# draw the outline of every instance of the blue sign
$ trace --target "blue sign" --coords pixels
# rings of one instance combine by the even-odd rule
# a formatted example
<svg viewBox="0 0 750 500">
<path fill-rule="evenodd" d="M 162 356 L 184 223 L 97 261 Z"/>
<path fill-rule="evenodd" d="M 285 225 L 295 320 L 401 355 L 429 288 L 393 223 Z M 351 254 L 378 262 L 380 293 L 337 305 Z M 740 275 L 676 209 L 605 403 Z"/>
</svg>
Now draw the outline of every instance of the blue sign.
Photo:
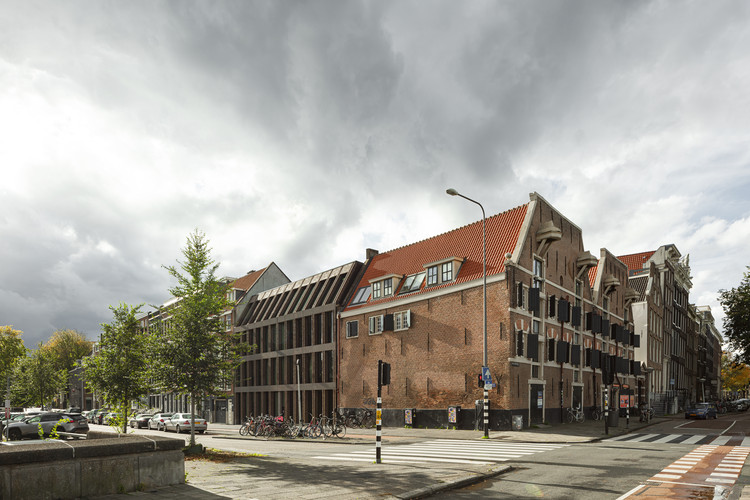
<svg viewBox="0 0 750 500">
<path fill-rule="evenodd" d="M 485 384 L 493 384 L 491 375 L 488 367 L 484 366 L 483 368 L 482 366 L 482 379 Z"/>
</svg>

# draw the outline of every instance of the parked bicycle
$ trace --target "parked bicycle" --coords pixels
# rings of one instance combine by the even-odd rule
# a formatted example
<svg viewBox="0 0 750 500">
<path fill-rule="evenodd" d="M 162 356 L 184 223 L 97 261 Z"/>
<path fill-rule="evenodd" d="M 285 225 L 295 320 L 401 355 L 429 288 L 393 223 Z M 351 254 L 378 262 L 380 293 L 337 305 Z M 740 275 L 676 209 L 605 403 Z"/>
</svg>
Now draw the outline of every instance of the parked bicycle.
<svg viewBox="0 0 750 500">
<path fill-rule="evenodd" d="M 600 420 L 603 416 L 603 414 L 602 409 L 595 405 L 591 407 L 591 418 L 596 421 Z"/>
<path fill-rule="evenodd" d="M 643 422 L 648 423 L 654 416 L 654 412 L 652 408 L 647 406 L 642 406 L 640 409 L 640 422 Z"/>
<path fill-rule="evenodd" d="M 358 428 L 372 428 L 375 424 L 375 415 L 372 409 L 366 408 L 361 408 L 357 410 L 351 410 L 347 416 L 345 422 L 347 427 Z"/>
<path fill-rule="evenodd" d="M 577 422 L 582 422 L 585 420 L 584 413 L 580 406 L 576 408 L 567 408 L 567 419 L 568 423 Z"/>
</svg>

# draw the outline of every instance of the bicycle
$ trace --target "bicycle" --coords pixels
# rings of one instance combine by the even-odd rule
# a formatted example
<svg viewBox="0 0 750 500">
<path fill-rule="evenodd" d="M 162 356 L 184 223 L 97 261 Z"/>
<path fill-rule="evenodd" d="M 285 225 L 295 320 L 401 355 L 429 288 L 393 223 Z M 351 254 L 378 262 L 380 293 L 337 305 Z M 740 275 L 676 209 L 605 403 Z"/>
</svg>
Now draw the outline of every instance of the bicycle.
<svg viewBox="0 0 750 500">
<path fill-rule="evenodd" d="M 643 422 L 648 423 L 654 416 L 654 412 L 652 408 L 644 406 L 640 410 L 640 422 Z"/>
<path fill-rule="evenodd" d="M 603 412 L 602 411 L 599 407 L 595 405 L 591 407 L 591 418 L 596 421 L 600 420 L 603 416 Z"/>
<path fill-rule="evenodd" d="M 370 428 L 375 425 L 375 416 L 372 410 L 365 408 L 360 408 L 359 410 L 350 412 L 345 421 L 347 427 Z"/>
<path fill-rule="evenodd" d="M 580 406 L 576 408 L 567 408 L 567 419 L 568 423 L 577 422 L 583 422 L 585 419 L 583 411 Z"/>
</svg>

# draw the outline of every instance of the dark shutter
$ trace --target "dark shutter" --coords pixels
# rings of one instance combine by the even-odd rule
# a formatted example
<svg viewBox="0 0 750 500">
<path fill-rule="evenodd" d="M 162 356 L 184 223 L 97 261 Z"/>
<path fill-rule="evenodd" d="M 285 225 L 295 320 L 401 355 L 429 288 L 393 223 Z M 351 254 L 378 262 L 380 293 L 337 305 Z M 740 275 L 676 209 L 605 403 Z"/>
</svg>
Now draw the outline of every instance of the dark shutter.
<svg viewBox="0 0 750 500">
<path fill-rule="evenodd" d="M 610 332 L 610 323 L 609 319 L 606 319 L 602 318 L 601 321 L 601 329 L 600 333 L 602 334 L 602 337 L 608 337 Z"/>
<path fill-rule="evenodd" d="M 601 354 L 600 350 L 590 349 L 591 352 L 590 365 L 592 369 L 596 369 L 601 367 Z"/>
<path fill-rule="evenodd" d="M 576 327 L 580 327 L 581 326 L 582 314 L 582 310 L 580 306 L 574 306 L 572 309 L 572 315 L 571 322 L 572 326 Z"/>
<path fill-rule="evenodd" d="M 549 308 L 548 306 L 549 313 L 549 317 L 554 317 L 556 314 L 556 299 L 555 295 L 551 295 L 549 298 Z"/>
<path fill-rule="evenodd" d="M 517 356 L 523 356 L 524 354 L 524 332 L 519 330 L 517 333 L 517 337 L 516 352 Z"/>
<path fill-rule="evenodd" d="M 585 329 L 589 331 L 592 331 L 593 327 L 593 316 L 594 316 L 593 312 L 586 312 L 585 315 Z"/>
<path fill-rule="evenodd" d="M 592 359 L 592 349 L 590 348 L 586 348 L 584 352 L 584 362 L 586 367 L 591 367 Z"/>
<path fill-rule="evenodd" d="M 383 331 L 393 331 L 394 327 L 394 319 L 393 314 L 386 314 L 384 315 L 383 324 Z"/>
<path fill-rule="evenodd" d="M 641 336 L 639 335 L 633 334 L 633 346 L 637 348 L 641 347 L 640 346 L 640 340 Z"/>
<path fill-rule="evenodd" d="M 626 346 L 631 344 L 630 343 L 630 333 L 624 326 L 620 326 L 620 332 L 622 340 L 622 344 Z"/>
<path fill-rule="evenodd" d="M 529 288 L 528 306 L 528 310 L 534 312 L 538 314 L 540 307 L 540 292 L 539 288 Z"/>
<path fill-rule="evenodd" d="M 548 339 L 548 360 L 551 361 L 555 361 L 555 339 Z"/>
<path fill-rule="evenodd" d="M 609 330 L 610 334 L 610 338 L 616 342 L 620 342 L 619 329 L 619 325 L 615 324 L 611 324 Z"/>
<path fill-rule="evenodd" d="M 561 299 L 558 305 L 558 321 L 565 323 L 569 322 L 570 320 L 569 302 L 567 300 Z"/>
<path fill-rule="evenodd" d="M 517 287 L 518 307 L 520 308 L 524 307 L 523 294 L 524 286 L 523 288 L 523 283 L 519 282 Z"/>
<path fill-rule="evenodd" d="M 556 361 L 560 363 L 569 362 L 569 343 L 567 342 L 561 341 L 557 343 L 557 357 Z"/>
<path fill-rule="evenodd" d="M 572 345 L 571 348 L 571 359 L 570 363 L 575 366 L 580 366 L 581 362 L 581 346 L 579 345 Z"/>
<path fill-rule="evenodd" d="M 538 334 L 527 334 L 527 357 L 534 361 L 539 361 L 538 350 L 538 338 L 539 338 Z"/>
</svg>

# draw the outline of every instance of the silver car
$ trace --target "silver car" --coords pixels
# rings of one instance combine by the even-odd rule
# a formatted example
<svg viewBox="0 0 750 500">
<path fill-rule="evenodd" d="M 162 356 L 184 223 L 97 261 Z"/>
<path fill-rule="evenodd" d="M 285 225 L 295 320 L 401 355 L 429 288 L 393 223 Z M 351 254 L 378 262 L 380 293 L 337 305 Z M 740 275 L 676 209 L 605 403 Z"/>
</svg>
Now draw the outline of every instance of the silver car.
<svg viewBox="0 0 750 500">
<path fill-rule="evenodd" d="M 186 431 L 190 433 L 191 423 L 191 414 L 187 413 L 174 413 L 172 417 L 165 421 L 165 430 L 168 431 L 173 430 L 178 433 Z M 195 416 L 194 423 L 195 432 L 202 434 L 207 430 L 207 420 Z"/>
<path fill-rule="evenodd" d="M 10 423 L 4 431 L 4 433 L 9 440 L 19 440 L 25 438 L 29 438 L 38 437 L 40 427 L 44 436 L 49 436 L 54 428 L 59 432 L 82 433 L 88 432 L 88 424 L 79 414 L 78 417 L 57 412 L 45 412 L 25 419 L 22 421 Z"/>
<path fill-rule="evenodd" d="M 165 430 L 165 422 L 174 414 L 170 412 L 171 413 L 158 413 L 152 416 L 152 417 L 147 423 L 147 428 L 150 430 L 159 430 L 157 431 Z"/>
</svg>

